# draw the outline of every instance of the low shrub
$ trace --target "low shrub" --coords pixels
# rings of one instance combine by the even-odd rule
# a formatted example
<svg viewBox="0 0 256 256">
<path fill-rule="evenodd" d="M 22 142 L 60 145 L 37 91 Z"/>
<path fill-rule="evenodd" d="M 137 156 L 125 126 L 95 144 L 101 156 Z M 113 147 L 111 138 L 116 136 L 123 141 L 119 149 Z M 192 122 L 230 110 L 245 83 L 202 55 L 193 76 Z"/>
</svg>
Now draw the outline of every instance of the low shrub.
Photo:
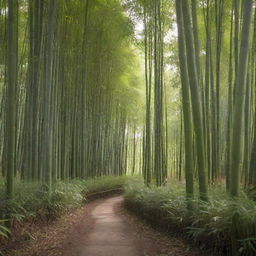
<svg viewBox="0 0 256 256">
<path fill-rule="evenodd" d="M 5 194 L 3 189 L 0 190 L 0 201 L 1 199 L 0 215 L 3 218 L 6 213 L 8 213 L 8 217 L 14 222 L 22 222 L 32 218 L 36 217 L 40 220 L 40 217 L 49 219 L 58 217 L 63 211 L 70 208 L 75 207 L 81 203 L 83 198 L 81 192 L 83 188 L 74 182 L 69 183 L 59 182 L 54 185 L 52 189 L 51 193 L 49 193 L 47 186 L 35 183 L 21 182 L 15 182 L 14 191 L 14 196 L 12 200 L 7 201 L 5 198 Z"/>
<path fill-rule="evenodd" d="M 89 195 L 95 194 L 99 192 L 107 192 L 110 190 L 114 190 L 123 189 L 123 188 L 126 183 L 128 179 L 132 179 L 131 177 L 123 176 L 115 176 L 117 177 L 109 176 L 100 176 L 102 177 L 97 177 L 86 180 L 83 183 L 84 188 L 83 193 L 86 198 Z"/>
<path fill-rule="evenodd" d="M 125 202 L 127 207 L 138 215 L 147 220 L 152 224 L 173 233 L 186 237 L 204 249 L 210 249 L 213 255 L 256 255 L 256 203 L 249 198 L 245 194 L 241 194 L 240 198 L 232 199 L 227 195 L 223 186 L 219 186 L 211 189 L 209 193 L 209 202 L 193 201 L 194 209 L 189 211 L 187 210 L 184 185 L 180 184 L 169 184 L 164 187 L 157 187 L 153 186 L 149 187 L 144 186 L 142 182 L 138 182 L 134 184 L 130 183 L 125 187 Z"/>
</svg>

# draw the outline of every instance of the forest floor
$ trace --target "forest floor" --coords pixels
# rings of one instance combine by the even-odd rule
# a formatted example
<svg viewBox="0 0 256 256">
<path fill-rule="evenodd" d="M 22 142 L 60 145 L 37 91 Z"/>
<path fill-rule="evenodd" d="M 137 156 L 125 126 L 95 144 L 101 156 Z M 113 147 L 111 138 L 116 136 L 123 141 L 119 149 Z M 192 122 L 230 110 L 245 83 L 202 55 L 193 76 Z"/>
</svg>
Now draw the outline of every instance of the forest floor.
<svg viewBox="0 0 256 256">
<path fill-rule="evenodd" d="M 17 241 L 10 244 L 6 256 L 201 256 L 204 254 L 196 249 L 191 247 L 187 242 L 179 238 L 171 237 L 157 231 L 144 224 L 134 216 L 127 213 L 123 207 L 123 196 L 113 196 L 106 199 L 97 199 L 87 204 L 83 207 L 67 214 L 57 221 L 49 224 L 40 226 L 31 230 L 27 241 Z"/>
</svg>

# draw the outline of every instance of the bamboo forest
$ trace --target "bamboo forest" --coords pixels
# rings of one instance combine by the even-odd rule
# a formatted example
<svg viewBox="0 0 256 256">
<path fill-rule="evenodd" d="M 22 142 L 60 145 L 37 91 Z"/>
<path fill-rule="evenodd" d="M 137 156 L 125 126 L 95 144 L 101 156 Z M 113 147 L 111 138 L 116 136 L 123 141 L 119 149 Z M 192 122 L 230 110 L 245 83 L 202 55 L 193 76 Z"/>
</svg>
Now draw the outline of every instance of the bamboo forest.
<svg viewBox="0 0 256 256">
<path fill-rule="evenodd" d="M 203 256 L 207 255 L 256 256 L 256 0 L 0 0 L 0 256 Z"/>
</svg>

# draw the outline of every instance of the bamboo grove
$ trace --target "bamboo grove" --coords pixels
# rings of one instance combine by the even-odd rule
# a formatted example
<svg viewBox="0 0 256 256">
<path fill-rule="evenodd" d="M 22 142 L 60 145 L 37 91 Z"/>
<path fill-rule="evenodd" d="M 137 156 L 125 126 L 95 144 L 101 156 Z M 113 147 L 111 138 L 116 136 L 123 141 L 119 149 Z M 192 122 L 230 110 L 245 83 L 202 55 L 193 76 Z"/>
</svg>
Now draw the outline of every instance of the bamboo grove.
<svg viewBox="0 0 256 256">
<path fill-rule="evenodd" d="M 44 1 L 40 0 L 24 1 L 11 1 L 1 1 L 1 142 L 2 176 L 7 178 L 7 194 L 11 199 L 13 191 L 13 182 L 14 178 L 47 184 L 50 191 L 54 181 L 103 175 L 121 175 L 127 172 L 128 135 L 133 133 L 135 128 L 127 113 L 133 110 L 136 103 L 140 100 L 140 96 L 135 95 L 134 91 L 141 92 L 138 86 L 140 78 L 135 72 L 139 65 L 132 42 L 132 27 L 128 19 L 123 13 L 119 1 Z M 127 93 L 133 97 L 133 102 L 127 104 Z M 131 148 L 128 155 L 132 155 Z M 141 114 L 138 110 L 137 117 Z"/>
<path fill-rule="evenodd" d="M 190 107 L 193 116 L 194 138 L 196 146 L 199 183 L 199 188 L 202 199 L 207 199 L 207 182 L 206 177 L 208 173 L 208 183 L 214 183 L 226 175 L 226 185 L 232 196 L 237 196 L 239 193 L 241 177 L 245 186 L 253 183 L 254 169 L 249 167 L 249 162 L 253 161 L 251 146 L 253 130 L 252 121 L 253 105 L 249 95 L 253 95 L 255 84 L 255 45 L 255 35 L 251 36 L 253 29 L 255 32 L 255 24 L 252 20 L 253 8 L 253 1 L 237 1 L 231 2 L 219 1 L 203 3 L 202 12 L 205 23 L 205 58 L 200 58 L 197 11 L 198 3 L 192 0 L 190 15 L 188 1 L 176 1 L 176 11 L 178 19 L 180 63 L 182 71 L 182 88 L 190 97 L 191 107 L 183 101 L 184 116 L 188 114 Z M 225 17 L 230 17 L 229 26 L 231 26 L 229 38 L 229 51 L 225 49 L 225 52 L 229 52 L 229 56 L 224 56 L 225 39 Z M 224 60 L 228 65 L 227 75 L 220 70 L 225 68 L 223 64 Z M 191 124 L 184 123 L 185 131 L 191 132 Z M 187 139 L 187 147 L 191 146 L 191 133 Z M 225 89 L 227 96 L 223 99 L 219 98 Z M 192 191 L 192 182 L 190 178 L 191 187 L 188 188 L 188 192 Z M 204 74 L 201 69 L 201 65 L 205 67 Z M 226 113 L 221 113 L 221 109 L 226 110 Z M 216 41 L 212 43 L 213 35 Z M 190 170 L 187 170 L 188 176 L 190 176 Z M 222 135 L 222 130 L 226 136 Z M 233 26 L 235 29 L 233 34 Z M 220 143 L 224 141 L 228 143 Z"/>
<path fill-rule="evenodd" d="M 172 3 L 165 1 L 146 0 L 144 1 L 126 1 L 126 5 L 143 20 L 144 26 L 143 42 L 145 63 L 146 105 L 146 112 L 144 133 L 144 165 L 143 170 L 147 184 L 155 180 L 157 185 L 163 184 L 166 177 L 174 174 L 180 180 L 184 177 L 186 181 L 186 192 L 189 199 L 194 196 L 194 181 L 198 180 L 200 196 L 202 200 L 208 200 L 208 186 L 225 182 L 227 190 L 230 194 L 238 197 L 241 183 L 246 187 L 255 185 L 255 84 L 255 46 L 256 24 L 255 1 L 240 1 L 206 0 L 176 1 Z M 179 113 L 172 111 L 167 112 L 173 104 L 168 97 L 175 92 L 175 83 L 179 83 L 179 76 L 181 82 L 180 91 Z M 170 115 L 176 115 L 175 124 L 170 121 Z M 170 34 L 175 34 L 172 40 Z"/>
<path fill-rule="evenodd" d="M 256 20 L 255 1 L 251 0 L 133 0 L 71 0 L 0 0 L 0 44 L 1 136 L 1 174 L 6 183 L 8 199 L 12 197 L 14 179 L 47 184 L 49 191 L 55 181 L 106 175 L 141 174 L 146 184 L 165 185 L 169 179 L 185 180 L 187 198 L 194 198 L 194 184 L 198 182 L 200 199 L 208 201 L 208 186 L 225 182 L 227 192 L 238 197 L 241 187 L 256 186 L 256 55 Z M 143 27 L 138 36 L 136 24 Z"/>
</svg>

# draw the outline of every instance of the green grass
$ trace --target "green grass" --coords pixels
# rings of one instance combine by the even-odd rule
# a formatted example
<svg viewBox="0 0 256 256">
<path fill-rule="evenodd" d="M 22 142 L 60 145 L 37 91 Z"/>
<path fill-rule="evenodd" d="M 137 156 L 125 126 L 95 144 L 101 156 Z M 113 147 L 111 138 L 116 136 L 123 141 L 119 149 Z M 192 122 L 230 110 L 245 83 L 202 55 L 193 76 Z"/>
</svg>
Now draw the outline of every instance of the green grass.
<svg viewBox="0 0 256 256">
<path fill-rule="evenodd" d="M 148 187 L 144 186 L 142 182 L 140 181 L 134 183 L 130 183 L 126 186 L 125 193 L 125 200 L 127 207 L 138 215 L 147 220 L 154 225 L 163 228 L 168 231 L 181 235 L 189 239 L 199 246 L 205 249 L 211 249 L 212 255 L 256 255 L 256 206 L 255 202 L 248 198 L 246 194 L 242 194 L 238 199 L 234 200 L 227 195 L 223 186 L 212 188 L 209 192 L 210 201 L 207 203 L 199 201 L 194 201 L 194 207 L 193 211 L 188 212 L 186 205 L 186 200 L 185 196 L 184 185 L 180 184 L 168 184 L 167 186 L 158 188 L 154 186 Z"/>
</svg>

